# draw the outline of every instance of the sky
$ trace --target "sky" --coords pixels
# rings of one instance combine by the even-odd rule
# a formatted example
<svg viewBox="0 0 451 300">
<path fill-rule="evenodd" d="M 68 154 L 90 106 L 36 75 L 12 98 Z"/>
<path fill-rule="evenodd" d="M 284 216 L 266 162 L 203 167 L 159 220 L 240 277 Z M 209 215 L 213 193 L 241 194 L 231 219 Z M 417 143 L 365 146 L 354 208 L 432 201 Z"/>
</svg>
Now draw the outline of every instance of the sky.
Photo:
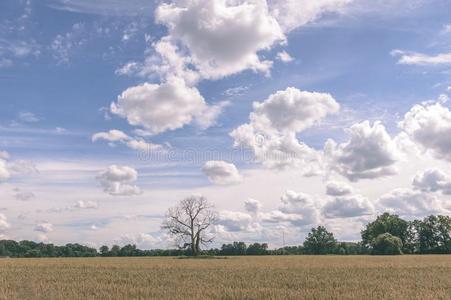
<svg viewBox="0 0 451 300">
<path fill-rule="evenodd" d="M 450 215 L 451 209 L 451 3 L 446 0 L 316 0 L 178 0 L 168 1 L 132 0 L 1 0 L 0 10 L 0 239 L 24 239 L 61 244 L 76 242 L 92 246 L 132 243 L 143 249 L 174 247 L 174 240 L 160 229 L 166 210 L 188 196 L 206 197 L 218 211 L 218 223 L 211 229 L 217 245 L 230 241 L 268 242 L 271 247 L 300 244 L 313 226 L 324 225 L 341 241 L 358 241 L 362 227 L 382 212 L 391 212 L 410 220 L 433 214 Z"/>
</svg>

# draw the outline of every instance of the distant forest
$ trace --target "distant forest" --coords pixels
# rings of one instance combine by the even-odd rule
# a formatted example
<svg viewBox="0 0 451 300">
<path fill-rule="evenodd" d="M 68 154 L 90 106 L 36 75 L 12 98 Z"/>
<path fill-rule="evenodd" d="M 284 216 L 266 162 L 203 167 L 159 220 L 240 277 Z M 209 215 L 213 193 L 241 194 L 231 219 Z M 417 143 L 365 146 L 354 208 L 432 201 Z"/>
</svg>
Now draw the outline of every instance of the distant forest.
<svg viewBox="0 0 451 300">
<path fill-rule="evenodd" d="M 396 215 L 385 213 L 372 222 L 366 225 L 365 229 L 361 231 L 361 242 L 341 242 L 336 240 L 332 232 L 321 226 L 312 229 L 301 246 L 289 246 L 277 249 L 268 249 L 268 243 L 253 243 L 248 245 L 243 242 L 234 242 L 230 244 L 223 244 L 220 249 L 215 248 L 202 251 L 202 255 L 219 256 L 248 255 L 314 255 L 318 254 L 353 255 L 365 254 L 384 255 L 415 254 L 451 254 L 451 216 L 431 215 L 421 220 L 407 221 Z M 115 245 L 111 247 L 103 246 L 98 249 L 92 248 L 78 244 L 68 244 L 64 246 L 57 246 L 52 244 L 38 243 L 31 241 L 23 241 L 1 240 L 0 245 L 0 257 L 121 257 L 144 256 L 191 256 L 190 249 L 166 249 L 140 250 L 134 245 L 126 245 L 122 247 Z"/>
</svg>

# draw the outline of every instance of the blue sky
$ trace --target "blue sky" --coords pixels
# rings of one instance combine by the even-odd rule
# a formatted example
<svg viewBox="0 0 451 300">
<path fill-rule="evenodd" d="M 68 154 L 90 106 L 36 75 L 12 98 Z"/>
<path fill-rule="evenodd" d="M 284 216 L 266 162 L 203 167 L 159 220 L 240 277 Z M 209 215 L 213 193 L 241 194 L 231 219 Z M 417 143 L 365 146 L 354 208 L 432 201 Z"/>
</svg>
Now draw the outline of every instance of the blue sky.
<svg viewBox="0 0 451 300">
<path fill-rule="evenodd" d="M 61 243 L 72 241 L 91 243 L 135 242 L 145 247 L 170 245 L 170 240 L 158 229 L 164 210 L 192 193 L 203 193 L 224 213 L 215 230 L 222 240 L 268 240 L 282 230 L 289 232 L 293 243 L 298 243 L 312 225 L 323 222 L 336 231 L 340 238 L 351 240 L 358 239 L 358 231 L 346 229 L 351 224 L 362 224 L 379 212 L 389 210 L 411 218 L 433 212 L 449 213 L 450 204 L 445 188 L 412 187 L 413 176 L 434 168 L 435 180 L 450 170 L 445 139 L 450 137 L 447 97 L 451 89 L 451 4 L 445 0 L 405 1 L 322 0 L 313 5 L 307 1 L 192 1 L 132 1 L 104 0 L 100 1 L 68 0 L 21 1 L 3 0 L 0 5 L 0 150 L 9 153 L 0 158 L 9 176 L 0 176 L 0 192 L 6 196 L 0 206 L 7 224 L 0 231 L 5 237 L 38 239 Z M 213 28 L 214 22 L 227 22 L 232 6 L 246 15 L 246 4 L 257 8 L 249 17 L 254 25 L 249 27 L 242 18 L 223 27 Z M 332 181 L 352 187 L 353 193 L 343 200 L 326 193 L 323 188 Z M 283 141 L 289 141 L 303 156 L 287 163 L 269 159 L 268 154 L 287 154 Z M 278 215 L 289 211 L 279 200 L 284 197 L 291 203 L 304 203 L 301 212 L 290 212 L 303 222 L 290 222 Z M 232 132 L 247 123 L 256 135 L 265 137 L 265 145 L 256 145 L 246 137 Z M 159 52 L 158 43 L 177 47 L 176 59 L 182 66 L 163 60 L 168 48 Z M 345 201 L 354 213 L 326 213 L 327 204 Z M 263 203 L 264 212 L 243 211 L 243 204 L 250 197 Z M 427 100 L 436 102 L 423 105 L 424 115 L 404 116 L 413 106 Z M 402 120 L 418 123 L 432 132 L 421 133 L 414 125 L 397 125 Z M 386 205 L 390 193 L 408 204 Z M 115 188 L 110 180 L 115 171 L 125 174 Z M 166 83 L 177 95 L 158 94 Z M 189 13 L 205 22 L 206 29 L 191 21 Z M 338 145 L 329 152 L 324 149 L 329 138 Z M 177 15 L 176 8 L 185 8 L 186 18 Z M 122 114 L 113 111 L 112 102 L 122 107 Z M 221 161 L 213 168 L 206 167 L 207 161 Z M 268 104 L 259 110 L 253 105 L 255 101 Z M 270 97 L 279 91 L 281 96 L 271 104 Z M 120 131 L 125 137 L 112 136 L 110 130 Z M 144 102 L 136 106 L 133 101 L 142 95 Z M 369 120 L 369 127 L 351 127 Z M 197 15 L 201 8 L 212 11 L 206 15 Z M 380 121 L 384 129 L 376 128 L 373 121 Z M 231 220 L 239 224 L 240 231 L 230 225 Z M 129 146 L 133 142 L 141 142 L 141 148 Z M 299 144 L 307 146 L 306 154 L 298 148 Z M 131 92 L 120 102 L 120 95 L 126 91 Z M 24 202 L 17 194 L 30 195 Z M 418 202 L 421 208 L 412 209 L 411 205 Z M 297 90 L 291 94 L 286 91 L 289 87 Z M 138 114 L 140 121 L 129 121 Z M 96 133 L 105 134 L 93 141 Z M 427 120 L 438 124 L 425 126 Z M 158 9 L 166 8 L 165 12 L 158 15 Z M 169 112 L 161 110 L 167 104 Z M 311 111 L 301 109 L 311 105 Z M 259 188 L 259 182 L 269 183 Z"/>
</svg>

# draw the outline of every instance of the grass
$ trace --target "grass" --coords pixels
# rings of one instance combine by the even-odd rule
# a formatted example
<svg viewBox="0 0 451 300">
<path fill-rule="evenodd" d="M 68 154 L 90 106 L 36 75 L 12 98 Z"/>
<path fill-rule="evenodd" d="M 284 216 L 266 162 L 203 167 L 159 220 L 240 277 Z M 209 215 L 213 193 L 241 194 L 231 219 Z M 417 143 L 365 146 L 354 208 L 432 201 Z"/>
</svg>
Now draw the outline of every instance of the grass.
<svg viewBox="0 0 451 300">
<path fill-rule="evenodd" d="M 376 256 L 282 256 L 260 257 L 235 257 L 228 259 L 211 259 L 205 260 L 166 258 L 120 258 L 40 259 L 0 259 L 0 299 L 450 299 L 451 291 L 451 256 L 426 256 L 415 256 L 380 257 Z"/>
</svg>

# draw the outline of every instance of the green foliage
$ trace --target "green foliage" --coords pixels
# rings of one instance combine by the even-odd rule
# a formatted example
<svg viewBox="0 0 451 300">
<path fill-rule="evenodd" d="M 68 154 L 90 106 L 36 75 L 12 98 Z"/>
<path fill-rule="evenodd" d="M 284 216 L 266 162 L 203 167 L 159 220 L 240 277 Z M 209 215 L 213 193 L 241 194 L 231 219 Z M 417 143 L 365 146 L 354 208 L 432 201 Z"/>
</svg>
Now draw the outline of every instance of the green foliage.
<svg viewBox="0 0 451 300">
<path fill-rule="evenodd" d="M 246 254 L 249 255 L 266 255 L 267 253 L 268 248 L 268 244 L 264 243 L 262 244 L 258 243 L 254 243 L 254 244 L 249 245 L 246 251 Z"/>
<path fill-rule="evenodd" d="M 402 251 L 402 247 L 403 245 L 401 239 L 389 233 L 383 233 L 376 237 L 372 242 L 372 254 L 381 255 L 398 255 L 403 254 Z"/>
<path fill-rule="evenodd" d="M 431 215 L 421 220 L 416 220 L 413 222 L 412 228 L 416 243 L 415 242 L 416 251 L 420 253 L 434 253 L 438 254 L 445 253 L 451 253 L 451 217 L 439 215 L 435 216 Z"/>
<path fill-rule="evenodd" d="M 233 242 L 233 244 L 223 244 L 221 248 L 220 254 L 229 256 L 232 255 L 246 255 L 246 252 L 247 248 L 245 243 L 243 242 Z"/>
<path fill-rule="evenodd" d="M 333 253 L 337 242 L 332 232 L 328 232 L 326 228 L 322 226 L 318 226 L 317 228 L 313 228 L 309 234 L 304 242 L 304 249 L 306 253 L 311 254 L 329 254 Z"/>
<path fill-rule="evenodd" d="M 270 251 L 267 243 L 253 243 L 248 246 L 243 242 L 235 242 L 228 244 L 223 244 L 220 249 L 215 248 L 203 251 L 202 255 L 211 256 L 262 255 L 287 255 L 320 254 L 354 255 L 365 254 L 392 254 L 413 253 L 426 254 L 430 253 L 443 254 L 451 254 L 451 216 L 429 216 L 423 219 L 410 222 L 406 221 L 395 215 L 384 213 L 374 221 L 368 224 L 362 232 L 362 241 L 358 243 L 352 242 L 336 242 L 333 233 L 327 231 L 325 227 L 321 226 L 312 229 L 302 246 L 288 246 Z M 0 240 L 0 257 L 89 257 L 100 256 L 104 257 L 153 256 L 188 256 L 192 254 L 190 249 L 164 249 L 140 250 L 134 245 L 126 245 L 122 247 L 114 244 L 111 248 L 102 245 L 98 250 L 78 244 L 68 244 L 63 246 L 25 241 Z"/>
<path fill-rule="evenodd" d="M 406 250 L 403 252 L 410 253 L 410 247 L 409 243 L 410 239 L 410 232 L 409 230 L 410 226 L 409 222 L 402 219 L 397 215 L 392 215 L 388 213 L 385 213 L 379 216 L 378 216 L 376 220 L 368 224 L 365 229 L 361 232 L 362 240 L 362 244 L 367 247 L 371 247 L 374 240 L 381 234 L 388 233 L 401 239 L 401 241 L 404 246 L 403 250 Z"/>
</svg>

